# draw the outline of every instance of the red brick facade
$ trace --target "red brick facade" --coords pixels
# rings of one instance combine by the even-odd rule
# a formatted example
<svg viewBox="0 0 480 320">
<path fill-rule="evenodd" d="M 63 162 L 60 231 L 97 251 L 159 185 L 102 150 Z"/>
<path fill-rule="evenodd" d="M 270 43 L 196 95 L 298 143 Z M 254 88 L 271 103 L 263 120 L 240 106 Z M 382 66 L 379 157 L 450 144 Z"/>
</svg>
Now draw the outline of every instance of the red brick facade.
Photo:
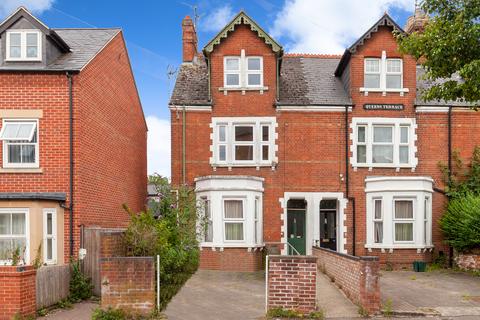
<svg viewBox="0 0 480 320">
<path fill-rule="evenodd" d="M 30 316 L 34 317 L 36 313 L 36 282 L 35 278 L 36 272 L 31 266 L 23 266 L 19 267 L 15 266 L 0 266 L 0 320 L 9 320 L 16 316 Z"/>
<path fill-rule="evenodd" d="M 271 255 L 268 261 L 267 305 L 267 309 L 278 308 L 294 310 L 307 314 L 316 310 L 316 291 L 317 269 L 317 262 L 315 257 L 295 256 L 279 256 Z"/>
<path fill-rule="evenodd" d="M 200 262 L 199 269 L 211 270 L 232 271 L 250 272 L 257 271 L 262 269 L 262 261 L 263 253 L 259 250 L 252 250 L 250 251 L 244 248 L 228 248 L 212 250 L 211 248 L 203 248 L 200 252 Z"/>
<path fill-rule="evenodd" d="M 128 214 L 122 209 L 122 204 L 127 204 L 135 211 L 143 210 L 146 196 L 146 125 L 122 34 L 120 31 L 95 57 L 81 72 L 73 74 L 74 196 L 73 200 L 75 253 L 79 249 L 80 225 L 108 227 L 122 227 L 128 223 Z M 9 110 L 41 110 L 44 116 L 39 119 L 39 160 L 41 172 L 30 173 L 0 172 L 0 192 L 58 192 L 67 194 L 66 206 L 70 206 L 69 169 L 69 97 L 68 80 L 65 73 L 45 72 L 40 73 L 1 71 L 0 76 L 0 109 Z M 65 209 L 64 218 L 64 237 L 58 240 L 64 241 L 65 262 L 69 262 L 69 212 Z M 30 248 L 31 257 L 37 248 Z M 0 148 L 0 160 L 2 157 L 2 148 Z"/>
<path fill-rule="evenodd" d="M 348 95 L 352 102 L 351 110 L 348 114 L 348 129 L 345 125 L 345 114 L 342 110 L 327 112 L 299 111 L 295 112 L 281 111 L 275 107 L 277 97 L 276 54 L 248 25 L 240 24 L 214 47 L 208 58 L 210 77 L 211 112 L 188 110 L 182 120 L 182 111 L 172 110 L 171 115 L 172 147 L 172 183 L 178 185 L 184 181 L 191 186 L 195 185 L 194 178 L 213 175 L 223 176 L 234 175 L 261 177 L 265 179 L 263 185 L 263 240 L 266 244 L 285 240 L 284 227 L 286 222 L 282 216 L 284 212 L 281 202 L 287 192 L 331 192 L 342 193 L 346 198 L 346 157 L 352 157 L 351 125 L 353 117 L 409 118 L 414 120 L 417 126 L 415 130 L 418 165 L 414 168 L 358 168 L 348 167 L 349 185 L 349 197 L 344 212 L 346 217 L 344 222 L 346 244 L 343 249 L 349 254 L 378 256 L 381 264 L 391 263 L 397 267 L 410 266 L 413 260 L 429 261 L 440 252 L 448 253 L 448 249 L 443 242 L 438 222 L 443 212 L 446 198 L 439 190 L 444 190 L 443 175 L 439 168 L 439 162 L 446 164 L 448 159 L 448 114 L 443 110 L 420 112 L 416 110 L 417 86 L 417 65 L 413 57 L 400 55 L 391 27 L 381 26 L 353 53 L 345 70 L 349 73 Z M 406 177 L 425 176 L 433 178 L 435 191 L 432 196 L 432 236 L 433 250 L 412 248 L 396 248 L 392 250 L 366 249 L 367 229 L 365 181 L 366 176 Z M 262 116 L 277 117 L 276 139 L 278 163 L 274 169 L 267 167 L 213 167 L 210 163 L 211 153 L 212 117 L 257 117 Z M 247 55 L 263 57 L 263 81 L 268 90 L 262 91 L 227 91 L 220 90 L 224 85 L 223 56 L 238 56 L 243 48 Z M 402 95 L 397 92 L 370 92 L 366 96 L 360 89 L 364 82 L 364 57 L 381 57 L 384 50 L 388 58 L 403 58 L 403 87 L 409 90 Z M 452 150 L 459 149 L 462 157 L 469 159 L 476 144 L 480 144 L 479 122 L 480 114 L 464 108 L 456 108 L 452 113 Z M 202 255 L 201 267 L 216 268 L 220 259 L 214 257 L 223 253 L 206 248 Z M 403 110 L 366 110 L 362 107 L 366 104 L 403 104 Z M 182 125 L 184 119 L 186 127 L 185 177 L 182 176 Z M 229 255 L 230 249 L 225 248 L 223 254 Z M 353 204 L 355 204 L 355 226 L 353 216 Z M 319 55 L 317 59 L 332 58 Z M 347 156 L 345 150 L 346 143 L 349 151 Z M 344 141 L 347 129 L 348 141 Z"/>
<path fill-rule="evenodd" d="M 374 257 L 356 257 L 342 254 L 326 249 L 316 247 L 312 249 L 313 255 L 317 257 L 317 262 L 319 271 L 325 273 L 346 295 L 353 303 L 357 304 L 363 308 L 369 313 L 377 313 L 380 309 L 380 303 L 379 266 L 378 259 Z"/>
</svg>

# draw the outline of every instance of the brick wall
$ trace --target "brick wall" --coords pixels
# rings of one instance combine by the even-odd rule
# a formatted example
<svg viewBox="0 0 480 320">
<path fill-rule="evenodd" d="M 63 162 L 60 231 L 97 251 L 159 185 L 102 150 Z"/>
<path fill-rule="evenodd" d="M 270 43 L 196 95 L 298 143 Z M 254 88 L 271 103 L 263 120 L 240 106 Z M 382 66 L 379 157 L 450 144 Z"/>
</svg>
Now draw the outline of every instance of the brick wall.
<svg viewBox="0 0 480 320">
<path fill-rule="evenodd" d="M 35 279 L 36 271 L 30 266 L 0 266 L 0 320 L 11 320 L 15 315 L 24 316 L 34 316 L 36 312 L 36 283 Z"/>
<path fill-rule="evenodd" d="M 126 312 L 145 315 L 151 314 L 155 307 L 155 265 L 153 257 L 111 257 L 107 258 L 101 258 L 100 263 L 100 269 L 102 282 L 101 295 L 101 308 L 116 308 L 125 310 Z"/>
<path fill-rule="evenodd" d="M 213 250 L 210 248 L 203 248 L 200 252 L 200 262 L 199 269 L 214 270 L 231 271 L 250 272 L 262 270 L 262 259 L 263 253 L 259 250 L 252 250 L 250 251 L 246 248 L 223 248 L 222 252 L 219 248 Z"/>
<path fill-rule="evenodd" d="M 125 230 L 117 229 L 119 230 L 106 229 L 102 229 L 100 233 L 100 258 L 119 257 L 126 256 L 126 249 L 122 240 Z"/>
<path fill-rule="evenodd" d="M 278 308 L 295 310 L 306 314 L 316 310 L 316 288 L 317 266 L 317 258 L 309 256 L 268 256 L 267 309 Z"/>
<path fill-rule="evenodd" d="M 471 254 L 458 254 L 455 258 L 455 262 L 459 268 L 466 270 L 480 271 L 480 254 L 471 253 L 473 254 Z"/>
<path fill-rule="evenodd" d="M 332 279 L 335 283 L 346 295 L 353 303 L 361 306 L 370 313 L 374 313 L 380 310 L 379 262 L 377 257 L 356 257 L 349 255 L 338 253 L 328 249 L 315 247 L 312 254 L 318 258 L 317 262 L 319 271 L 323 272 Z"/>
</svg>

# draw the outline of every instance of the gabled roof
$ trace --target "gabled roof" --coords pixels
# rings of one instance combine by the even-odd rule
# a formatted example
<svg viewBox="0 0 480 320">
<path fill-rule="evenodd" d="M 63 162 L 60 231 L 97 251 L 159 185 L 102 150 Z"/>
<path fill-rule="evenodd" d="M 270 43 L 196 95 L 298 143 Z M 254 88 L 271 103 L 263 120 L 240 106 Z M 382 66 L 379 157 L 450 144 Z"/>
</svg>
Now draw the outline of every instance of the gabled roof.
<svg viewBox="0 0 480 320">
<path fill-rule="evenodd" d="M 50 37 L 58 46 L 63 52 L 67 52 L 71 49 L 66 42 L 53 30 L 51 29 L 42 22 L 32 15 L 25 7 L 21 6 L 13 13 L 0 23 L 0 34 L 1 34 L 22 18 L 26 19 L 48 37 Z"/>
<path fill-rule="evenodd" d="M 236 25 L 243 24 L 249 25 L 251 30 L 257 33 L 260 38 L 262 38 L 265 43 L 270 46 L 275 53 L 280 55 L 283 54 L 283 47 L 279 44 L 272 38 L 252 19 L 243 11 L 240 11 L 232 20 L 232 21 L 223 28 L 204 48 L 203 51 L 205 55 L 209 55 L 214 49 L 216 45 L 220 44 L 221 40 L 228 37 L 229 32 L 234 31 Z"/>
<path fill-rule="evenodd" d="M 348 63 L 351 55 L 356 52 L 358 47 L 364 45 L 365 41 L 371 38 L 374 33 L 378 32 L 380 26 L 385 26 L 392 27 L 394 31 L 397 31 L 401 33 L 405 33 L 403 29 L 392 19 L 388 13 L 384 13 L 384 15 L 366 32 L 358 39 L 347 49 L 345 51 L 335 72 L 335 76 L 341 76 L 345 67 Z"/>
</svg>

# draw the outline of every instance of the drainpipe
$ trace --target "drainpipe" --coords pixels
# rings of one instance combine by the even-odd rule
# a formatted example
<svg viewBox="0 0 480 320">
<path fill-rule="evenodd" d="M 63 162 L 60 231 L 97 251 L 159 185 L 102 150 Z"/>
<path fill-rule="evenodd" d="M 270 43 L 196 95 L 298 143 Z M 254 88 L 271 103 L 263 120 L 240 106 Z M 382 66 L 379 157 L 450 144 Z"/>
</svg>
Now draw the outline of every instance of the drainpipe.
<svg viewBox="0 0 480 320">
<path fill-rule="evenodd" d="M 186 183 L 186 111 L 185 106 L 183 106 L 182 113 L 182 182 L 184 186 Z"/>
<path fill-rule="evenodd" d="M 452 106 L 449 106 L 448 113 L 448 181 L 449 185 L 451 183 L 452 175 Z M 453 254 L 454 254 L 452 246 L 449 246 L 449 267 L 453 267 Z"/>
<path fill-rule="evenodd" d="M 352 234 L 353 238 L 352 245 L 352 255 L 355 256 L 356 254 L 356 212 L 355 197 L 350 197 L 349 194 L 349 139 L 348 134 L 349 136 L 349 125 L 348 112 L 349 106 L 345 104 L 345 170 L 346 196 L 347 200 L 352 203 Z"/>
<path fill-rule="evenodd" d="M 68 83 L 69 99 L 69 163 L 69 189 L 70 193 L 69 198 L 69 203 L 68 207 L 63 207 L 69 211 L 69 254 L 71 258 L 74 254 L 74 248 L 73 225 L 73 199 L 74 193 L 73 186 L 74 162 L 73 131 L 73 78 L 71 72 L 66 73 Z"/>
</svg>

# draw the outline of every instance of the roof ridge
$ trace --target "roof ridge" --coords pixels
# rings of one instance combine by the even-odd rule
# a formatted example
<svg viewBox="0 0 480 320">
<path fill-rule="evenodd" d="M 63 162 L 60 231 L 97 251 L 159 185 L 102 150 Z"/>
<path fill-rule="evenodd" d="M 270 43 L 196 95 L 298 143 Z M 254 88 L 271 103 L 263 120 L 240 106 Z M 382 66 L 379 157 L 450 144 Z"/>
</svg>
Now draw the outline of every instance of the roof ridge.
<svg viewBox="0 0 480 320">
<path fill-rule="evenodd" d="M 333 58 L 338 59 L 342 57 L 342 55 L 340 54 L 326 54 L 308 53 L 288 53 L 284 54 L 284 57 L 295 57 L 314 58 L 325 58 L 323 59 Z"/>
<path fill-rule="evenodd" d="M 100 28 L 50 28 L 53 30 L 90 30 L 122 30 L 122 28 L 120 27 L 110 27 L 112 28 L 107 27 L 104 27 Z"/>
</svg>

